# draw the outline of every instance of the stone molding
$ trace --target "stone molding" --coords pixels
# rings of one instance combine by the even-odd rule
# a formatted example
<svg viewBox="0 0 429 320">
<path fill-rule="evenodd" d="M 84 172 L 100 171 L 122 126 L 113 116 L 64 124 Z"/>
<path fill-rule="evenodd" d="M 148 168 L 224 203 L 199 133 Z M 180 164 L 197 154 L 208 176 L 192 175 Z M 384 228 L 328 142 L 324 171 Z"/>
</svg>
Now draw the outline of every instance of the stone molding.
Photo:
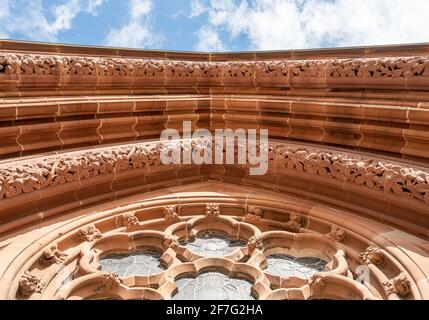
<svg viewBox="0 0 429 320">
<path fill-rule="evenodd" d="M 163 148 L 179 147 L 182 151 L 191 145 L 196 145 L 197 141 L 183 140 L 176 144 L 168 142 L 141 143 L 137 144 L 55 155 L 41 159 L 37 158 L 28 163 L 16 161 L 12 164 L 6 164 L 0 165 L 0 201 L 27 193 L 69 183 L 80 181 L 99 176 L 130 170 L 159 166 L 161 162 L 160 155 Z M 277 173 L 281 173 L 285 169 L 364 186 L 369 189 L 382 190 L 386 194 L 390 194 L 418 201 L 425 204 L 429 204 L 429 171 L 419 169 L 388 161 L 371 159 L 352 154 L 330 152 L 315 148 L 290 145 L 286 143 L 272 143 L 267 151 L 269 156 L 269 171 Z M 216 147 L 213 142 L 212 148 Z"/>
<path fill-rule="evenodd" d="M 240 82 L 264 85 L 276 85 L 288 87 L 301 84 L 293 83 L 293 79 L 308 79 L 308 85 L 315 84 L 320 87 L 327 87 L 338 84 L 347 84 L 348 80 L 355 79 L 368 80 L 367 85 L 379 85 L 378 80 L 387 78 L 386 86 L 398 86 L 419 85 L 419 83 L 396 82 L 392 79 L 425 79 L 426 86 L 429 78 L 429 56 L 360 58 L 297 60 L 247 61 L 213 62 L 183 61 L 160 59 L 141 59 L 77 56 L 66 56 L 8 53 L 2 52 L 0 56 L 0 83 L 4 80 L 8 81 L 10 77 L 18 76 L 57 77 L 85 77 L 87 82 L 97 84 L 98 79 L 120 77 L 119 83 L 135 82 L 137 84 L 145 84 L 151 86 L 161 83 L 173 81 L 185 81 L 186 86 L 222 84 Z M 57 80 L 58 84 L 63 84 L 68 82 Z"/>
</svg>

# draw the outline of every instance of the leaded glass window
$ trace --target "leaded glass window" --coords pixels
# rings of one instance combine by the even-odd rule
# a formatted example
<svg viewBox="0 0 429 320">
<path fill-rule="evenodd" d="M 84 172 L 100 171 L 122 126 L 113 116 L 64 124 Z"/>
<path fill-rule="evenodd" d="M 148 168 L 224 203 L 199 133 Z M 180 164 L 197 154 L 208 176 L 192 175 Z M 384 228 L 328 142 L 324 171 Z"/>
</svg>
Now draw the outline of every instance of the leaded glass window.
<svg viewBox="0 0 429 320">
<path fill-rule="evenodd" d="M 161 272 L 166 269 L 160 264 L 160 254 L 152 251 L 139 250 L 130 253 L 120 254 L 111 254 L 101 259 L 99 262 L 103 271 L 117 273 L 120 277 L 124 277 L 134 275 L 149 275 Z"/>
<path fill-rule="evenodd" d="M 252 285 L 249 281 L 229 277 L 219 272 L 208 272 L 202 274 L 195 278 L 182 278 L 175 281 L 178 288 L 178 293 L 172 298 L 175 300 L 255 300 L 251 294 Z"/>
<path fill-rule="evenodd" d="M 204 233 L 199 235 L 192 241 L 186 241 L 181 243 L 181 245 L 191 250 L 199 255 L 207 257 L 220 257 L 228 255 L 232 253 L 235 249 L 246 246 L 246 243 L 244 241 L 236 240 L 232 240 L 220 234 L 212 233 Z"/>
<path fill-rule="evenodd" d="M 264 270 L 268 273 L 280 276 L 293 276 L 301 278 L 309 278 L 316 273 L 323 272 L 327 263 L 327 262 L 318 258 L 312 257 L 300 257 L 298 258 L 290 255 L 284 254 L 275 254 L 267 257 L 268 267 Z"/>
</svg>

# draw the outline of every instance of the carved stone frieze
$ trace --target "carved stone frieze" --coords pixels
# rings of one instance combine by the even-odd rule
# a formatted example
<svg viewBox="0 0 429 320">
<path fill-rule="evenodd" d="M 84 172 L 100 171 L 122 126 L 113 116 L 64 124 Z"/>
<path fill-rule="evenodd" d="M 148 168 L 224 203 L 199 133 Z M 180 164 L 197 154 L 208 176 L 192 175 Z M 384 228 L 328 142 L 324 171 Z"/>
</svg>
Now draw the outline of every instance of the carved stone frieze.
<svg viewBox="0 0 429 320">
<path fill-rule="evenodd" d="M 173 142 L 144 143 L 83 152 L 67 153 L 46 158 L 38 162 L 26 163 L 15 162 L 11 164 L 0 165 L 0 200 L 43 189 L 72 182 L 88 179 L 95 176 L 159 165 L 161 161 L 160 156 L 162 148 L 169 148 L 178 147 L 182 153 L 184 148 L 189 146 L 189 141 Z M 421 201 L 429 205 L 429 172 L 406 166 L 385 161 L 364 158 L 357 155 L 336 153 L 308 148 L 291 146 L 286 144 L 271 144 L 268 151 L 269 159 L 269 168 L 278 171 L 284 169 L 300 171 L 307 174 L 330 178 L 367 187 L 403 197 Z M 195 141 L 190 145 L 197 145 Z M 216 144 L 211 144 L 214 149 Z"/>
<path fill-rule="evenodd" d="M 50 75 L 73 76 L 98 76 L 102 77 L 113 76 L 145 78 L 164 77 L 187 78 L 196 77 L 219 78 L 221 71 L 224 78 L 234 78 L 253 79 L 254 76 L 263 78 L 276 77 L 285 78 L 290 76 L 307 78 L 316 77 L 347 78 L 362 77 L 383 78 L 429 77 L 429 56 L 397 57 L 360 58 L 346 59 L 328 59 L 273 61 L 209 62 L 185 61 L 154 59 L 86 57 L 8 53 L 2 52 L 0 56 L 0 72 L 9 75 Z"/>
</svg>

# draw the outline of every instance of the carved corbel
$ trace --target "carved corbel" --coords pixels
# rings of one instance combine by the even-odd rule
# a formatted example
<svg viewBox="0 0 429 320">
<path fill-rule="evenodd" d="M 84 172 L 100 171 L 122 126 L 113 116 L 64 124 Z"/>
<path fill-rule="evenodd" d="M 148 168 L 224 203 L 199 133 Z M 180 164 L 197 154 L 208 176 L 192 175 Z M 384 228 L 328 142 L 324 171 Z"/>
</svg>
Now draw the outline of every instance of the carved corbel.
<svg viewBox="0 0 429 320">
<path fill-rule="evenodd" d="M 45 250 L 39 260 L 40 264 L 43 266 L 49 266 L 53 264 L 60 264 L 64 262 L 67 259 L 68 255 L 59 250 L 57 244 L 53 244 L 46 250 Z"/>
<path fill-rule="evenodd" d="M 346 231 L 343 229 L 335 225 L 332 225 L 331 227 L 331 231 L 324 236 L 334 241 L 341 242 L 342 242 L 345 240 L 346 236 Z"/>
<path fill-rule="evenodd" d="M 297 213 L 290 213 L 289 220 L 286 224 L 287 227 L 296 232 L 299 232 L 303 223 L 304 219 L 305 218 L 301 215 Z"/>
<path fill-rule="evenodd" d="M 248 247 L 249 253 L 251 254 L 257 249 L 262 250 L 263 248 L 263 241 L 261 237 L 259 236 L 252 236 L 248 241 L 247 245 Z"/>
<path fill-rule="evenodd" d="M 176 205 L 173 205 L 169 206 L 165 206 L 163 209 L 164 218 L 167 222 L 172 223 L 181 221 L 178 213 L 178 206 Z"/>
<path fill-rule="evenodd" d="M 263 218 L 264 214 L 264 212 L 262 208 L 253 206 L 250 206 L 248 209 L 246 216 L 248 219 L 255 220 Z"/>
<path fill-rule="evenodd" d="M 406 297 L 410 295 L 411 293 L 411 284 L 406 275 L 402 272 L 398 275 L 398 276 L 382 283 L 382 284 L 385 289 L 387 294 L 396 294 L 401 297 Z"/>
<path fill-rule="evenodd" d="M 326 281 L 325 276 L 324 276 L 320 274 L 316 274 L 311 277 L 312 278 L 307 279 L 307 284 L 308 284 L 311 291 L 311 293 L 316 293 L 321 291 L 325 288 L 326 284 Z"/>
<path fill-rule="evenodd" d="M 82 240 L 85 241 L 91 242 L 102 237 L 102 235 L 100 231 L 93 225 L 87 225 L 79 230 L 79 234 Z"/>
<path fill-rule="evenodd" d="M 177 250 L 176 249 L 180 244 L 177 239 L 176 237 L 168 237 L 164 239 L 163 244 L 164 248 L 167 249 L 172 248 L 173 250 Z"/>
<path fill-rule="evenodd" d="M 20 277 L 18 288 L 18 296 L 25 299 L 30 297 L 32 294 L 37 293 L 41 293 L 44 287 L 45 287 L 45 283 L 39 278 L 33 275 L 28 271 L 27 270 L 21 278 Z"/>
<path fill-rule="evenodd" d="M 115 273 L 111 273 L 103 275 L 102 284 L 101 286 L 93 290 L 96 291 L 104 290 L 106 291 L 110 291 L 114 290 L 119 287 L 122 283 L 122 279 L 120 279 L 119 275 Z"/>
<path fill-rule="evenodd" d="M 371 263 L 377 266 L 382 266 L 385 262 L 386 257 L 385 256 L 384 252 L 380 248 L 373 246 L 369 246 L 366 250 L 359 255 L 359 261 L 362 263 L 367 264 L 371 264 Z"/>
<path fill-rule="evenodd" d="M 117 217 L 117 225 L 122 227 L 129 228 L 133 226 L 137 226 L 139 225 L 139 221 L 138 219 L 133 212 L 127 212 L 129 213 L 125 213 Z"/>
</svg>

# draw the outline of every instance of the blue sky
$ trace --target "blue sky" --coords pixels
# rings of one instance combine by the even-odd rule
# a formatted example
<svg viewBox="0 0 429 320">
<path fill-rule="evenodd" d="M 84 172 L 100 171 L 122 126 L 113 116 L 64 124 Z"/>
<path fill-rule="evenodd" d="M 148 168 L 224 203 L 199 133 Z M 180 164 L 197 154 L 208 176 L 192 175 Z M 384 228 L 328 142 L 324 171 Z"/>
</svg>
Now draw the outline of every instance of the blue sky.
<svg viewBox="0 0 429 320">
<path fill-rule="evenodd" d="M 295 49 L 365 45 L 429 42 L 429 0 L 0 0 L 0 38 L 92 45 L 101 45 L 138 48 L 199 51 L 230 51 Z"/>
</svg>

